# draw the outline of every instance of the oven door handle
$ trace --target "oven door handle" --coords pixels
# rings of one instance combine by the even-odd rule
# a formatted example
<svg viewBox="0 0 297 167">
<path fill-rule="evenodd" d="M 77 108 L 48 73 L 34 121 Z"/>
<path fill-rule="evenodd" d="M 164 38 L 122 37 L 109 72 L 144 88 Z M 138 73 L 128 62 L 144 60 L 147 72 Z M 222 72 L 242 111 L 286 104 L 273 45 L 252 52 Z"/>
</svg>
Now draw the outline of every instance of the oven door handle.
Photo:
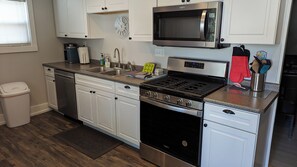
<svg viewBox="0 0 297 167">
<path fill-rule="evenodd" d="M 198 117 L 202 117 L 202 115 L 203 111 L 191 109 L 188 109 L 180 107 L 170 105 L 154 101 L 149 99 L 150 98 L 144 97 L 141 96 L 140 99 L 142 101 L 158 107 L 160 107 L 164 109 L 171 110 L 173 111 L 182 113 L 195 116 Z"/>
</svg>

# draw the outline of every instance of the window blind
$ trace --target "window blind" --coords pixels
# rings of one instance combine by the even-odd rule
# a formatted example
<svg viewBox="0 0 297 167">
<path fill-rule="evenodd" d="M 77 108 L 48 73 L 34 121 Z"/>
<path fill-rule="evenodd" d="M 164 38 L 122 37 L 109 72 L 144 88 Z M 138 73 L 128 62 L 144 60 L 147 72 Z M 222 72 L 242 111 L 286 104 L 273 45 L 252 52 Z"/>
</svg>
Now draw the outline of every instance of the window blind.
<svg viewBox="0 0 297 167">
<path fill-rule="evenodd" d="M 0 45 L 16 45 L 29 44 L 31 43 L 31 39 L 30 28 L 28 11 L 27 4 L 27 0 L 0 0 Z"/>
</svg>

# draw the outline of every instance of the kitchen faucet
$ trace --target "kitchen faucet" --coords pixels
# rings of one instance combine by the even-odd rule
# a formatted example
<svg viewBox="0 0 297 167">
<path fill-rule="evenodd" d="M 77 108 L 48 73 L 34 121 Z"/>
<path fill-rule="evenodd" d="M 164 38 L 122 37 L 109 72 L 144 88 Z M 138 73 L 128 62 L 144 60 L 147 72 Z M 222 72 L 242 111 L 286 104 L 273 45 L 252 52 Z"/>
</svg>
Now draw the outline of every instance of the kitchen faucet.
<svg viewBox="0 0 297 167">
<path fill-rule="evenodd" d="M 118 48 L 115 48 L 114 53 L 114 58 L 116 58 L 116 53 L 118 53 L 118 66 L 120 69 L 121 64 L 120 59 L 120 52 Z"/>
</svg>

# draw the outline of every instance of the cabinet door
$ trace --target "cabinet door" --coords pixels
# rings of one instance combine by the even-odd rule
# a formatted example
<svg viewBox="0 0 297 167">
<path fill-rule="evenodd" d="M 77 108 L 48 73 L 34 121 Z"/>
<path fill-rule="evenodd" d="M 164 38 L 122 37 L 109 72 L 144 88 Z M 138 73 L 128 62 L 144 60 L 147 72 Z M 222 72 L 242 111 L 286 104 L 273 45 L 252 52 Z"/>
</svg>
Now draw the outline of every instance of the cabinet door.
<svg viewBox="0 0 297 167">
<path fill-rule="evenodd" d="M 105 3 L 107 9 L 106 10 L 107 12 L 120 11 L 128 10 L 128 0 L 106 0 Z"/>
<path fill-rule="evenodd" d="M 69 0 L 53 0 L 54 10 L 55 17 L 56 31 L 56 35 L 59 37 L 63 37 L 67 36 L 68 28 L 67 30 L 68 24 L 68 18 L 67 1 Z"/>
<path fill-rule="evenodd" d="M 201 162 L 203 167 L 216 167 L 220 166 L 225 167 L 253 167 L 254 165 L 255 148 L 256 138 L 255 134 L 253 134 L 233 128 L 232 128 L 209 121 L 204 120 L 204 124 L 202 146 L 202 160 Z"/>
<path fill-rule="evenodd" d="M 140 133 L 140 104 L 139 100 L 136 100 L 120 96 L 119 95 L 116 101 L 116 107 L 117 127 L 117 136 L 139 147 Z"/>
<path fill-rule="evenodd" d="M 56 90 L 55 81 L 53 77 L 50 77 L 46 76 L 46 84 L 47 90 L 48 104 L 50 107 L 56 110 L 58 109 L 57 104 L 57 99 Z"/>
<path fill-rule="evenodd" d="M 226 43 L 254 44 L 273 44 L 275 43 L 280 5 L 280 0 L 248 0 L 250 1 L 242 0 L 224 0 L 223 11 L 223 15 L 221 37 L 221 42 Z"/>
<path fill-rule="evenodd" d="M 97 127 L 111 134 L 112 134 L 116 135 L 115 116 L 115 97 L 114 93 L 110 93 L 102 91 L 96 90 L 95 96 L 95 100 L 97 117 L 97 122 L 96 127 Z"/>
<path fill-rule="evenodd" d="M 141 0 L 143 1 L 135 0 L 129 0 L 129 19 L 130 39 L 134 41 L 152 41 L 153 27 L 152 22 L 153 24 L 153 17 L 152 8 L 156 6 L 156 0 Z"/>
<path fill-rule="evenodd" d="M 83 0 L 68 0 L 68 30 L 69 34 L 68 37 L 77 38 L 85 38 L 88 36 L 87 21 L 87 14 L 85 8 L 85 1 Z"/>
<path fill-rule="evenodd" d="M 87 13 L 96 13 L 104 11 L 104 10 L 101 9 L 105 7 L 105 0 L 86 0 L 86 7 Z"/>
<path fill-rule="evenodd" d="M 91 89 L 90 88 L 79 85 L 76 85 L 76 93 L 77 101 L 78 119 L 80 120 L 91 125 L 96 125 L 95 120 L 96 116 L 94 115 L 96 114 L 94 110 L 94 102 L 93 98 L 94 94 L 91 93 Z"/>
</svg>

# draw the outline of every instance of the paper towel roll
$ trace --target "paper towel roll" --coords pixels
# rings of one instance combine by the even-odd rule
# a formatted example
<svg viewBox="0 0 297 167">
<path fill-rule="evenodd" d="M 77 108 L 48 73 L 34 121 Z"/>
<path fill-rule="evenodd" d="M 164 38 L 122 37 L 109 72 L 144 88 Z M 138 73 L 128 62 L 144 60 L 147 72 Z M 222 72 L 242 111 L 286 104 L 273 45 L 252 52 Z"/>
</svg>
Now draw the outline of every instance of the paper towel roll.
<svg viewBox="0 0 297 167">
<path fill-rule="evenodd" d="M 88 47 L 79 47 L 78 49 L 79 59 L 81 64 L 86 64 L 90 63 L 89 56 Z"/>
</svg>

